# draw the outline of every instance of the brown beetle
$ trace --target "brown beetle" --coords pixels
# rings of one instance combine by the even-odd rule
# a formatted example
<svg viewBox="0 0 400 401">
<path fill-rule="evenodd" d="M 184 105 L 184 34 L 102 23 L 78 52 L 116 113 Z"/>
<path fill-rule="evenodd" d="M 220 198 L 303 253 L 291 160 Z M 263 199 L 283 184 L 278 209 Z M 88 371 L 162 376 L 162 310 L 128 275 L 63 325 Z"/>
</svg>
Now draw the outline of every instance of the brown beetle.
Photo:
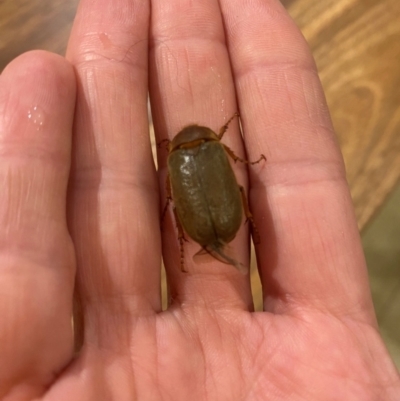
<svg viewBox="0 0 400 401">
<path fill-rule="evenodd" d="M 169 202 L 174 201 L 174 210 L 180 246 L 181 271 L 184 271 L 184 231 L 203 248 L 194 256 L 208 253 L 216 259 L 224 263 L 233 265 L 241 271 L 247 273 L 247 268 L 228 255 L 224 250 L 225 246 L 234 239 L 240 227 L 243 216 L 243 208 L 247 219 L 251 222 L 253 229 L 253 237 L 259 237 L 255 226 L 252 215 L 249 209 L 244 188 L 238 184 L 229 160 L 228 155 L 235 161 L 239 161 L 250 164 L 255 164 L 266 158 L 263 154 L 257 162 L 249 162 L 236 156 L 230 148 L 220 142 L 230 123 L 239 113 L 235 114 L 220 130 L 218 135 L 209 128 L 196 125 L 190 125 L 181 130 L 171 141 L 165 140 L 168 144 L 168 149 L 167 202 L 163 211 L 162 218 L 164 218 Z"/>
</svg>

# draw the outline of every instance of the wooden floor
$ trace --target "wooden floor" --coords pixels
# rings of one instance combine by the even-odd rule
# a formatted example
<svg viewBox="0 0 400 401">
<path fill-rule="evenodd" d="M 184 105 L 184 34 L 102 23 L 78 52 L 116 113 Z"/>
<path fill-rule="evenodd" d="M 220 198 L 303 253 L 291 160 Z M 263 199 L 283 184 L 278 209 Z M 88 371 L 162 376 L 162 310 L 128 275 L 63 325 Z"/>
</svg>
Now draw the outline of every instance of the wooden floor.
<svg viewBox="0 0 400 401">
<path fill-rule="evenodd" d="M 400 173 L 400 0 L 281 0 L 308 40 L 315 58 L 344 156 L 360 229 L 364 228 L 395 186 Z M 0 5 L 0 72 L 11 59 L 28 50 L 40 48 L 63 54 L 77 5 L 79 0 L 1 0 Z M 252 275 L 258 309 L 261 301 L 261 291 L 256 274 Z"/>
<path fill-rule="evenodd" d="M 297 23 L 309 43 L 315 57 L 330 109 L 334 125 L 340 141 L 346 164 L 348 176 L 360 228 L 364 227 L 392 189 L 398 180 L 400 173 L 400 3 L 396 0 L 296 0 L 286 2 L 290 13 Z"/>
<path fill-rule="evenodd" d="M 69 34 L 78 4 L 78 0 L 0 0 L 0 72 L 7 63 L 20 54 L 29 50 L 36 49 L 43 49 L 55 52 L 64 55 Z"/>
</svg>

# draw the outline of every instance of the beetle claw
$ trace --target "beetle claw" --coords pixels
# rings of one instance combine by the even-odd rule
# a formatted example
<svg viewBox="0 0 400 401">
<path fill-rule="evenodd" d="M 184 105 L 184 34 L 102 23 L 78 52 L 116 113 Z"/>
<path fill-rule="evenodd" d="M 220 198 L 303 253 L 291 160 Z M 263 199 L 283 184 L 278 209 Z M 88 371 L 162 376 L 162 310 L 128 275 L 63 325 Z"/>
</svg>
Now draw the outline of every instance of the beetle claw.
<svg viewBox="0 0 400 401">
<path fill-rule="evenodd" d="M 161 140 L 161 141 L 157 143 L 157 148 L 159 148 L 160 149 L 164 143 L 166 144 L 166 148 L 168 151 L 168 146 L 170 142 L 170 140 L 168 139 L 165 139 Z"/>
<path fill-rule="evenodd" d="M 189 240 L 185 238 L 187 237 L 183 236 L 180 238 L 183 242 L 189 242 Z"/>
</svg>

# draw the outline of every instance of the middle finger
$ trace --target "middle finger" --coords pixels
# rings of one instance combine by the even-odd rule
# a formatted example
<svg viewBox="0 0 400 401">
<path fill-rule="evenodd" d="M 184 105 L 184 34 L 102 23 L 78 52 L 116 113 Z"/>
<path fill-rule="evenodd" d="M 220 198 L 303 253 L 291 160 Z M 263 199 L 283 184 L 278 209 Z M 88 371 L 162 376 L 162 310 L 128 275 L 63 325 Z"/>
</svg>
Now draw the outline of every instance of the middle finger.
<svg viewBox="0 0 400 401">
<path fill-rule="evenodd" d="M 158 141 L 167 138 L 172 139 L 184 126 L 196 124 L 208 127 L 217 132 L 237 110 L 234 86 L 225 39 L 223 24 L 218 1 L 210 0 L 195 2 L 188 0 L 175 0 L 166 2 L 162 0 L 152 1 L 150 64 L 150 91 L 154 123 Z M 168 278 L 171 298 L 177 302 L 198 305 L 202 303 L 220 308 L 230 307 L 244 309 L 253 308 L 248 274 L 244 276 L 233 267 L 225 265 L 215 260 L 207 264 L 195 264 L 191 258 L 201 247 L 192 241 L 184 245 L 184 262 L 188 273 L 181 273 L 179 265 L 179 246 L 171 212 L 165 222 L 166 229 L 164 235 L 164 257 Z M 230 124 L 223 141 L 241 157 L 244 157 L 237 119 Z M 242 226 L 233 243 L 237 259 L 248 265 L 248 252 L 247 229 Z M 159 149 L 160 185 L 165 187 L 167 151 Z M 246 168 L 238 163 L 234 168 L 239 185 L 247 186 Z"/>
</svg>

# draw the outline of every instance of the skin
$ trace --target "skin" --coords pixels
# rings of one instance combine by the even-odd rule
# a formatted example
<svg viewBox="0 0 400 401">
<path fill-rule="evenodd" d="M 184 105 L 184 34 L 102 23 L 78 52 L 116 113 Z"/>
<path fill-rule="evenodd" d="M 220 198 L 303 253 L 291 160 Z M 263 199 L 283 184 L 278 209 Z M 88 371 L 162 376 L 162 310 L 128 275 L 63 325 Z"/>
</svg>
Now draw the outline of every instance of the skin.
<svg viewBox="0 0 400 401">
<path fill-rule="evenodd" d="M 400 399 L 399 377 L 379 335 L 368 286 L 366 268 L 339 148 L 336 142 L 313 60 L 302 36 L 277 0 L 155 0 L 150 3 L 143 0 L 82 0 L 68 46 L 67 60 L 42 51 L 25 54 L 12 61 L 0 76 L 0 246 L 0 399 L 8 401 L 37 400 L 193 400 L 388 401 Z M 163 233 L 164 255 L 170 286 L 171 306 L 161 313 L 160 282 L 161 235 L 159 225 L 159 191 L 165 180 L 165 151 L 160 153 L 160 177 L 152 165 L 146 106 L 148 78 L 158 140 L 172 137 L 186 124 L 196 123 L 218 129 L 234 111 L 240 111 L 249 160 L 265 154 L 268 162 L 250 168 L 248 183 L 246 167 L 234 165 L 239 183 L 251 186 L 249 201 L 262 238 L 257 254 L 266 311 L 253 313 L 248 277 L 218 262 L 197 266 L 187 257 L 188 274 L 180 273 L 178 243 L 170 215 Z M 81 352 L 75 354 L 70 320 L 75 281 L 83 323 Z M 236 122 L 223 139 L 240 156 L 245 155 Z M 235 239 L 235 249 L 244 260 L 248 253 L 245 227 Z M 187 253 L 193 255 L 199 245 L 188 243 Z M 147 32 L 151 33 L 149 64 Z"/>
</svg>

